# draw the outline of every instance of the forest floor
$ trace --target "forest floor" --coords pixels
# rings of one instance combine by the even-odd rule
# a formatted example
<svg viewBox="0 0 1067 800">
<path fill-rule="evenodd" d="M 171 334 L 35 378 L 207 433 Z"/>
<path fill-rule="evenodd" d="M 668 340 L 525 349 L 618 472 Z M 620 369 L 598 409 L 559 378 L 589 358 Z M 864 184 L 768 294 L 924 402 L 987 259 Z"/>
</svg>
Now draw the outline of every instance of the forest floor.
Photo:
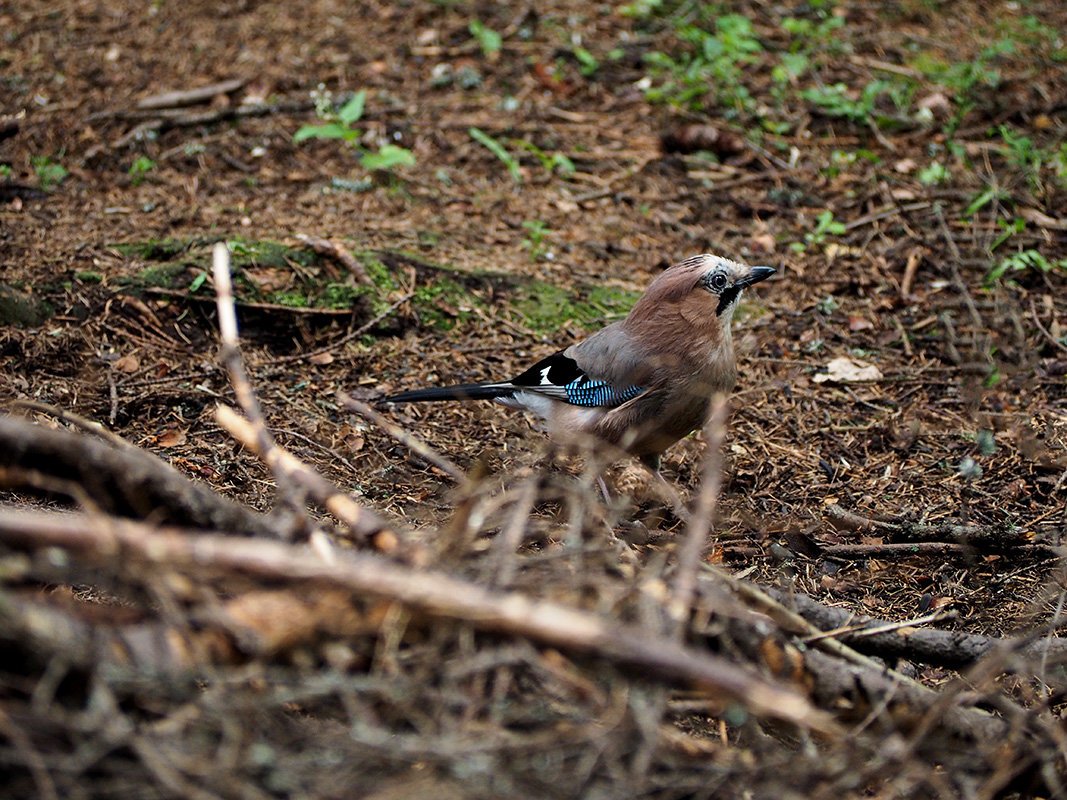
<svg viewBox="0 0 1067 800">
<path fill-rule="evenodd" d="M 822 602 L 896 621 L 942 611 L 941 627 L 995 636 L 1041 625 L 1051 634 L 1063 625 L 1056 556 L 1067 522 L 1067 9 L 1062 2 L 870 2 L 505 4 L 453 2 L 155 3 L 29 2 L 0 6 L 0 314 L 0 403 L 41 402 L 96 421 L 221 493 L 264 512 L 276 503 L 269 472 L 215 422 L 216 403 L 234 401 L 218 352 L 209 252 L 216 241 L 231 243 L 245 360 L 277 442 L 380 513 L 422 532 L 450 530 L 465 491 L 375 424 L 342 409 L 338 390 L 368 401 L 416 386 L 507 377 L 622 315 L 663 266 L 706 251 L 779 270 L 747 294 L 733 324 L 740 382 L 733 396 L 714 540 L 704 557 L 763 585 L 788 585 Z M 546 466 L 552 454 L 530 419 L 487 403 L 394 408 L 386 416 L 486 483 L 507 488 Z M 611 524 L 641 522 L 627 547 L 640 566 L 668 556 L 685 525 L 641 494 L 642 474 L 616 466 Z M 663 475 L 688 498 L 699 493 L 705 445 L 698 432 L 666 453 Z M 542 558 L 561 546 L 560 506 L 548 500 L 533 507 Z M 329 239 L 355 254 L 354 265 L 313 251 L 301 236 Z M 938 543 L 902 552 L 886 531 Z M 984 532 L 983 545 L 947 534 L 949 524 Z M 949 672 L 932 666 L 919 677 L 936 686 Z M 159 98 L 211 85 L 204 97 Z"/>
</svg>

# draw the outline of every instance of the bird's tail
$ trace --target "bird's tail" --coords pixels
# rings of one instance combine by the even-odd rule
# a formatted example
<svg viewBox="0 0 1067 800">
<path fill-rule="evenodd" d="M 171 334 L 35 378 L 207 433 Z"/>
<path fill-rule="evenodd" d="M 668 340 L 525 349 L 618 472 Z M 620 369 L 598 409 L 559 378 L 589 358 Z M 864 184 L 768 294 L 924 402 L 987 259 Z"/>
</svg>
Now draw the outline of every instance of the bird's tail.
<svg viewBox="0 0 1067 800">
<path fill-rule="evenodd" d="M 443 387 L 434 387 L 407 391 L 383 398 L 380 402 L 385 403 L 400 403 L 430 401 L 447 401 L 477 399 L 493 399 L 509 397 L 513 395 L 516 390 L 512 384 L 463 384 Z"/>
</svg>

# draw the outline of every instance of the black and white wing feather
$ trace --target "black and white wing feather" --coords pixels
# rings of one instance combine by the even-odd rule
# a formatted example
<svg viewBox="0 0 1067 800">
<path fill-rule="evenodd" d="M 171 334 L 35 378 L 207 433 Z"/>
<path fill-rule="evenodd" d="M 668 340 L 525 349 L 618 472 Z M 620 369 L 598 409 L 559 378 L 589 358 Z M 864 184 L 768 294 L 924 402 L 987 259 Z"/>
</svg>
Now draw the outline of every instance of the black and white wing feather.
<svg viewBox="0 0 1067 800">
<path fill-rule="evenodd" d="M 473 399 L 494 399 L 504 402 L 522 392 L 528 392 L 549 397 L 568 404 L 588 408 L 614 408 L 640 395 L 645 391 L 644 387 L 633 385 L 616 385 L 590 376 L 583 371 L 574 359 L 560 351 L 540 361 L 513 379 L 502 382 L 435 387 L 404 392 L 384 398 L 383 402 L 399 403 L 408 402 Z"/>
<path fill-rule="evenodd" d="M 508 383 L 517 390 L 539 393 L 573 405 L 592 408 L 614 408 L 640 395 L 646 390 L 642 387 L 631 385 L 616 385 L 590 376 L 581 369 L 575 360 L 561 351 L 548 357 L 537 363 Z"/>
</svg>

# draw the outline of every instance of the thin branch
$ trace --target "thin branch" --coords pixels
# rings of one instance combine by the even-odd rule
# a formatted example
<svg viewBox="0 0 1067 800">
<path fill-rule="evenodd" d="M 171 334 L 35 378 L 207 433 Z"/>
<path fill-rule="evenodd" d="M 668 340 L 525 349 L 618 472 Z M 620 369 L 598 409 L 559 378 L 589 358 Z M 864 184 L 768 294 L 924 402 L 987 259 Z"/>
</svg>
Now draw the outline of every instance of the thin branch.
<svg viewBox="0 0 1067 800">
<path fill-rule="evenodd" d="M 1043 325 L 1038 316 L 1035 303 L 1032 295 L 1029 299 L 1029 305 L 1032 318 L 1038 329 L 1048 342 L 1067 353 L 1067 346 L 1062 342 L 1053 336 L 1051 332 Z"/>
<path fill-rule="evenodd" d="M 336 341 L 312 351 L 299 353 L 293 355 L 270 360 L 269 366 L 300 361 L 306 361 L 314 357 L 336 349 L 364 334 L 391 314 L 399 307 L 413 298 L 416 294 L 412 292 L 405 295 L 390 305 L 374 317 Z M 259 363 L 252 366 L 261 366 Z"/>
<path fill-rule="evenodd" d="M 230 79 L 206 86 L 185 90 L 180 90 L 165 92 L 147 97 L 137 102 L 136 107 L 141 110 L 152 110 L 190 106 L 209 101 L 220 95 L 229 94 L 241 88 L 248 82 L 244 79 Z"/>
<path fill-rule="evenodd" d="M 267 427 L 264 415 L 245 368 L 239 345 L 236 310 L 232 288 L 229 254 L 226 243 L 218 242 L 213 247 L 213 275 L 216 294 L 220 335 L 220 360 L 226 368 L 239 405 L 247 416 L 255 434 L 255 451 L 272 469 L 280 499 L 283 505 L 293 513 L 293 522 L 303 519 L 304 504 L 302 494 L 290 479 L 290 471 L 273 467 L 278 461 L 268 456 L 277 446 Z"/>
<path fill-rule="evenodd" d="M 20 408 L 48 415 L 79 428 L 103 439 L 117 448 L 139 449 L 120 436 L 107 429 L 100 423 L 81 416 L 69 410 L 59 408 L 43 402 L 25 399 L 17 399 L 11 404 L 15 408 Z"/>
<path fill-rule="evenodd" d="M 459 484 L 466 480 L 466 474 L 456 465 L 435 451 L 411 433 L 398 426 L 366 404 L 339 391 L 337 398 L 342 407 L 368 420 L 382 429 L 389 435 L 419 456 L 448 475 Z"/>
<path fill-rule="evenodd" d="M 377 288 L 364 267 L 352 254 L 349 250 L 340 243 L 310 234 L 298 233 L 295 237 L 315 253 L 334 260 L 347 269 L 356 279 L 359 283 L 373 288 Z"/>
<path fill-rule="evenodd" d="M 260 450 L 261 442 L 254 425 L 240 416 L 230 407 L 221 405 L 216 408 L 216 421 L 242 445 L 263 460 L 275 475 L 282 475 L 285 482 L 302 486 L 313 500 L 321 504 L 348 527 L 354 537 L 358 539 L 366 538 L 384 531 L 393 531 L 394 527 L 374 512 L 362 506 L 352 498 L 342 493 L 316 470 L 305 464 L 279 445 L 273 444 L 266 450 Z"/>
<path fill-rule="evenodd" d="M 757 714 L 837 737 L 842 732 L 829 714 L 812 706 L 802 695 L 713 654 L 702 652 L 646 630 L 551 601 L 534 599 L 516 592 L 501 593 L 440 573 L 403 567 L 373 554 L 339 551 L 329 564 L 306 548 L 274 540 L 249 540 L 217 535 L 188 536 L 178 529 L 153 529 L 143 524 L 113 519 L 106 526 L 85 516 L 5 510 L 0 516 L 0 539 L 11 545 L 35 551 L 45 547 L 63 547 L 88 557 L 113 557 L 117 547 L 125 559 L 194 570 L 200 575 L 209 570 L 242 574 L 291 583 L 319 583 L 401 603 L 415 611 L 432 617 L 464 621 L 480 629 L 527 637 L 542 643 L 602 658 L 664 680 L 685 682 L 740 702 Z"/>
</svg>

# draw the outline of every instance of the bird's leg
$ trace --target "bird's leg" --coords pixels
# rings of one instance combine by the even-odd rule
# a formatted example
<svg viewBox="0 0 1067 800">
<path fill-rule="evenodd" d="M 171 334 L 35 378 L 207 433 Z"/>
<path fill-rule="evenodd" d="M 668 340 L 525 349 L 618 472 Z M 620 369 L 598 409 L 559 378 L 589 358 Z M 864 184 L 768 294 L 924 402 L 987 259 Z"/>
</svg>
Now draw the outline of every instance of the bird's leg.
<svg viewBox="0 0 1067 800">
<path fill-rule="evenodd" d="M 601 473 L 598 473 L 596 477 L 598 485 L 602 495 L 602 497 L 606 505 L 610 507 L 611 499 L 612 499 L 606 483 Z"/>
<path fill-rule="evenodd" d="M 658 455 L 640 457 L 641 463 L 653 474 L 664 494 L 672 511 L 678 519 L 687 524 L 690 520 L 690 515 L 678 491 L 665 479 L 660 471 L 660 459 Z"/>
<path fill-rule="evenodd" d="M 659 470 L 655 470 L 653 474 L 660 484 L 661 489 L 665 492 L 672 510 L 678 519 L 687 524 L 690 522 L 690 515 L 679 493 L 662 475 Z"/>
</svg>

